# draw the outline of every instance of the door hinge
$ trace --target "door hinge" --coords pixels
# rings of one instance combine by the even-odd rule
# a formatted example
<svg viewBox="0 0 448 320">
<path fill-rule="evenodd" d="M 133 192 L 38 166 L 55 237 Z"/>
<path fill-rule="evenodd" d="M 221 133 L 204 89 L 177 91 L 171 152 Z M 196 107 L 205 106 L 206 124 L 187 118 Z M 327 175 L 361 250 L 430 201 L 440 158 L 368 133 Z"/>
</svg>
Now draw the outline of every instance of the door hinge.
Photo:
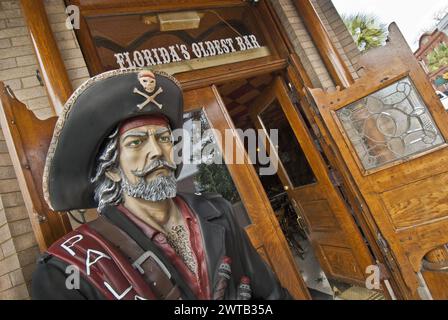
<svg viewBox="0 0 448 320">
<path fill-rule="evenodd" d="M 388 242 L 387 242 L 379 231 L 377 231 L 377 242 L 384 252 L 389 250 L 389 246 Z"/>
<path fill-rule="evenodd" d="M 380 231 L 377 231 L 376 234 L 377 244 L 379 245 L 380 249 L 383 253 L 384 258 L 386 263 L 390 270 L 397 270 L 396 266 L 396 262 L 391 251 L 390 246 L 386 239 L 383 236 Z"/>
</svg>

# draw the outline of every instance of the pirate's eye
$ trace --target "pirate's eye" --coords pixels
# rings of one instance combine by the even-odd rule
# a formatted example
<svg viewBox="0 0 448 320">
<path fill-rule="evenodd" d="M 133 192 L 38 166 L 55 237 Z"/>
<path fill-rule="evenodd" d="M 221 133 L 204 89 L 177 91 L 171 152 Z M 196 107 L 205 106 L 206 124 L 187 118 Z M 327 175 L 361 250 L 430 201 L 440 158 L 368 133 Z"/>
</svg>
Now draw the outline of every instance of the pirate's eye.
<svg viewBox="0 0 448 320">
<path fill-rule="evenodd" d="M 170 143 L 172 142 L 171 135 L 165 134 L 167 135 L 163 135 L 158 137 L 158 141 L 161 143 Z"/>
<path fill-rule="evenodd" d="M 134 140 L 130 141 L 127 145 L 129 147 L 136 147 L 140 145 L 141 145 L 142 141 L 139 139 Z"/>
</svg>

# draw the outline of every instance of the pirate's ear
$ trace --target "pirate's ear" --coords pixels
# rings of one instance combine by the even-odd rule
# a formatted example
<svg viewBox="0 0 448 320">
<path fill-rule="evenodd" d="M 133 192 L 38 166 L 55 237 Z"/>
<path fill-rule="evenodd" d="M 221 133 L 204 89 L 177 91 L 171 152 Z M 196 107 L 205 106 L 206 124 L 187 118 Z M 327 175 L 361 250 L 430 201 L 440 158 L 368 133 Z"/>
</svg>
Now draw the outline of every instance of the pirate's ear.
<svg viewBox="0 0 448 320">
<path fill-rule="evenodd" d="M 121 177 L 120 173 L 118 169 L 108 169 L 107 171 L 106 169 L 105 175 L 111 180 L 115 182 L 119 182 L 121 181 Z"/>
</svg>

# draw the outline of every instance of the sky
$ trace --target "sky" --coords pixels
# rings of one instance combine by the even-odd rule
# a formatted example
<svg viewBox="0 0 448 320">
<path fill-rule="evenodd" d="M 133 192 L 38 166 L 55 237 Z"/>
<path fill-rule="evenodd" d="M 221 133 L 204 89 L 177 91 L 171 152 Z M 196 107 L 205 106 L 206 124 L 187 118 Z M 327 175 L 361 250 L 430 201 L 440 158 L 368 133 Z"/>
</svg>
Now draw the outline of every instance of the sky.
<svg viewBox="0 0 448 320">
<path fill-rule="evenodd" d="M 447 0 L 332 0 L 336 8 L 340 14 L 367 13 L 374 14 L 382 22 L 388 25 L 392 22 L 396 22 L 411 48 L 415 51 L 418 47 L 418 41 L 423 29 L 431 26 L 434 22 L 433 18 L 436 13 L 440 10 L 448 6 Z"/>
</svg>

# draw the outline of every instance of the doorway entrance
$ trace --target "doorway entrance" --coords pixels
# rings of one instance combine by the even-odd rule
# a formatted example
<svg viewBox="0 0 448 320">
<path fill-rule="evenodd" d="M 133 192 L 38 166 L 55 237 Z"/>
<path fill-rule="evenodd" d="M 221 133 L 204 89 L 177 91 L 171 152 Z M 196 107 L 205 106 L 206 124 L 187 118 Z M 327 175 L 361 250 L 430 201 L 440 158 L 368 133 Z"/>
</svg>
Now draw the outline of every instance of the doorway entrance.
<svg viewBox="0 0 448 320">
<path fill-rule="evenodd" d="M 248 152 L 245 130 L 256 129 L 261 134 L 263 142 L 258 144 L 257 152 L 265 152 L 279 166 L 273 175 L 257 175 L 288 244 L 298 269 L 311 292 L 317 298 L 333 298 L 340 293 L 339 297 L 350 299 L 373 299 L 382 298 L 381 293 L 365 289 L 366 268 L 374 263 L 367 244 L 360 231 L 344 199 L 332 182 L 328 166 L 318 149 L 296 105 L 290 99 L 287 86 L 281 75 L 267 74 L 253 78 L 239 80 L 220 85 L 218 89 L 235 128 L 243 131 L 242 142 Z M 276 141 L 271 140 L 272 130 L 278 130 Z M 254 163 L 255 172 L 260 172 L 258 163 Z"/>
</svg>

